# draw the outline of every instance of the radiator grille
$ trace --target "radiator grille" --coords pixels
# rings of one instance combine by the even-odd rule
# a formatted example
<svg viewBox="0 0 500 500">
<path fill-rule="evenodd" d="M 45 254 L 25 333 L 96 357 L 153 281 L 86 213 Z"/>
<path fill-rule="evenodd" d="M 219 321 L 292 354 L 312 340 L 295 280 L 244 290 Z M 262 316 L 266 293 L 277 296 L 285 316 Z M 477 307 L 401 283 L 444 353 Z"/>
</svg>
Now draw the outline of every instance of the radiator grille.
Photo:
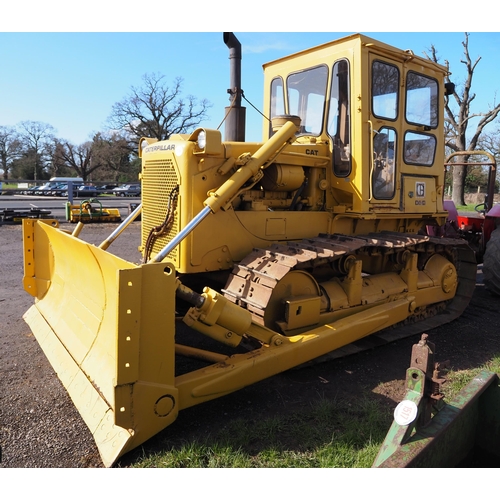
<svg viewBox="0 0 500 500">
<path fill-rule="evenodd" d="M 166 216 L 168 207 L 169 196 L 172 190 L 180 183 L 172 157 L 156 160 L 146 161 L 143 166 L 142 185 L 142 201 L 143 205 L 142 220 L 142 247 L 144 247 L 150 231 L 154 227 L 162 224 Z M 153 249 L 153 254 L 157 253 L 178 234 L 178 227 L 180 204 L 178 201 L 173 225 L 169 234 L 159 237 L 154 244 Z M 169 255 L 167 259 L 173 261 L 177 266 L 178 251 L 176 247 Z"/>
</svg>

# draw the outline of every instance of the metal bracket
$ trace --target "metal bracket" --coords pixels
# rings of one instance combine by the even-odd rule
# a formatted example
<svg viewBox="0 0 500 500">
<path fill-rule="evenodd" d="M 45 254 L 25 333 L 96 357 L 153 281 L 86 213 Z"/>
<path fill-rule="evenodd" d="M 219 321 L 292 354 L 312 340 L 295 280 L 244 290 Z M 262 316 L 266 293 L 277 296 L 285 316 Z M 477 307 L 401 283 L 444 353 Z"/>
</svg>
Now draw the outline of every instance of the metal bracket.
<svg viewBox="0 0 500 500">
<path fill-rule="evenodd" d="M 413 346 L 412 351 L 411 365 L 407 372 L 407 392 L 404 399 L 395 409 L 393 423 L 381 447 L 372 467 L 451 467 L 456 466 L 466 459 L 477 445 L 500 460 L 500 388 L 498 376 L 494 373 L 482 372 L 477 376 L 449 403 L 444 402 L 441 388 L 445 380 L 439 372 L 449 363 L 434 363 L 434 344 L 428 341 L 428 336 L 424 334 L 418 344 Z"/>
</svg>

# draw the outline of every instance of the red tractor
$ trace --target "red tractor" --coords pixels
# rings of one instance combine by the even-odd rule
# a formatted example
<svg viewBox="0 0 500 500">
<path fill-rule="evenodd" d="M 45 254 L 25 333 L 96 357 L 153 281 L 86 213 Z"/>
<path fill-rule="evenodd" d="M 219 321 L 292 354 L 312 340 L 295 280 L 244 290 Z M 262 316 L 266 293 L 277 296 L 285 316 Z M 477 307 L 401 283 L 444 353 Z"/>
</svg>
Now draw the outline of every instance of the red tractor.
<svg viewBox="0 0 500 500">
<path fill-rule="evenodd" d="M 485 286 L 492 294 L 500 295 L 500 203 L 495 204 L 494 197 L 496 174 L 496 160 L 492 155 L 484 151 L 464 151 L 453 153 L 448 156 L 445 162 L 445 167 L 461 165 L 489 167 L 488 190 L 484 202 L 475 206 L 476 213 L 471 215 L 459 214 L 453 202 L 448 200 L 444 202 L 445 209 L 449 212 L 449 224 L 454 232 L 467 241 L 476 254 L 477 263 L 483 263 L 483 277 Z M 488 158 L 474 163 L 456 161 L 452 161 L 453 157 L 474 156 L 483 159 Z"/>
</svg>

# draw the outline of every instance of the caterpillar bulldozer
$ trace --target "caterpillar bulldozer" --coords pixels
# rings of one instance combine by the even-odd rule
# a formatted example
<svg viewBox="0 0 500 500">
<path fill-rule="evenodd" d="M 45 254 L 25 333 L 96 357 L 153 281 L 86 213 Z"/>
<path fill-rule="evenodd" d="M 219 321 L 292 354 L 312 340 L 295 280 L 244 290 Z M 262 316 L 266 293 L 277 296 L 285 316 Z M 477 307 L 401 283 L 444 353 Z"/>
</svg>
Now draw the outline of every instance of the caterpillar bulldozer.
<svg viewBox="0 0 500 500">
<path fill-rule="evenodd" d="M 245 142 L 245 119 L 240 78 L 241 45 L 233 33 L 223 33 L 230 60 L 230 104 L 226 109 L 225 138 L 218 129 L 201 128 L 160 141 L 145 137 L 139 141 L 138 154 L 142 158 L 141 203 L 101 245 L 88 244 L 79 237 L 81 228 L 72 233 L 59 229 L 57 221 L 24 221 L 25 290 L 36 299 L 24 317 L 91 431 L 106 467 L 175 421 L 180 410 L 217 398 L 289 369 L 336 352 L 356 352 L 356 342 L 377 337 L 377 344 L 426 331 L 459 317 L 470 301 L 475 286 L 477 265 L 474 252 L 464 238 L 447 237 L 448 214 L 443 205 L 444 173 L 444 135 L 443 102 L 450 90 L 445 84 L 446 68 L 411 53 L 357 34 L 264 64 L 263 141 Z M 139 214 L 141 218 L 140 263 L 127 262 L 113 254 L 111 245 Z M 187 356 L 203 361 L 193 369 L 182 362 Z"/>
</svg>

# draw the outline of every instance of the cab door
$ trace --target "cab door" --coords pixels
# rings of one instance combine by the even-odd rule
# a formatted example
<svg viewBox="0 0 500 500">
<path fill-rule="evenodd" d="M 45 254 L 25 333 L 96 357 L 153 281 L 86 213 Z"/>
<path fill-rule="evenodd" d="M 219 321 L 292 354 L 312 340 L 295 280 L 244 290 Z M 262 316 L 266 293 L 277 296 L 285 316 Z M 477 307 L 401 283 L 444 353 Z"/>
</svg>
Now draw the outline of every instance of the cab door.
<svg viewBox="0 0 500 500">
<path fill-rule="evenodd" d="M 424 74 L 421 67 L 409 64 L 405 76 L 405 93 L 404 134 L 402 138 L 401 203 L 402 210 L 406 213 L 426 213 L 436 211 L 437 207 L 439 186 L 445 181 L 440 179 L 443 171 L 442 162 L 444 141 L 438 139 L 440 132 L 439 82 L 435 74 L 427 70 Z"/>
<path fill-rule="evenodd" d="M 401 135 L 403 115 L 401 89 L 401 83 L 403 76 L 402 64 L 376 54 L 371 54 L 369 59 L 370 69 L 370 87 L 371 97 L 370 101 L 371 155 L 370 176 L 369 174 L 370 195 L 369 200 L 371 204 L 376 206 L 399 207 L 400 193 L 400 183 L 398 179 L 401 167 L 400 152 Z"/>
<path fill-rule="evenodd" d="M 370 204 L 374 207 L 387 207 L 396 208 L 406 213 L 427 213 L 437 209 L 439 177 L 442 172 L 442 153 L 438 138 L 440 114 L 439 103 L 439 86 L 438 75 L 433 71 L 409 60 L 403 63 L 371 52 L 370 61 L 371 106 L 370 110 L 372 163 L 370 167 Z"/>
</svg>

